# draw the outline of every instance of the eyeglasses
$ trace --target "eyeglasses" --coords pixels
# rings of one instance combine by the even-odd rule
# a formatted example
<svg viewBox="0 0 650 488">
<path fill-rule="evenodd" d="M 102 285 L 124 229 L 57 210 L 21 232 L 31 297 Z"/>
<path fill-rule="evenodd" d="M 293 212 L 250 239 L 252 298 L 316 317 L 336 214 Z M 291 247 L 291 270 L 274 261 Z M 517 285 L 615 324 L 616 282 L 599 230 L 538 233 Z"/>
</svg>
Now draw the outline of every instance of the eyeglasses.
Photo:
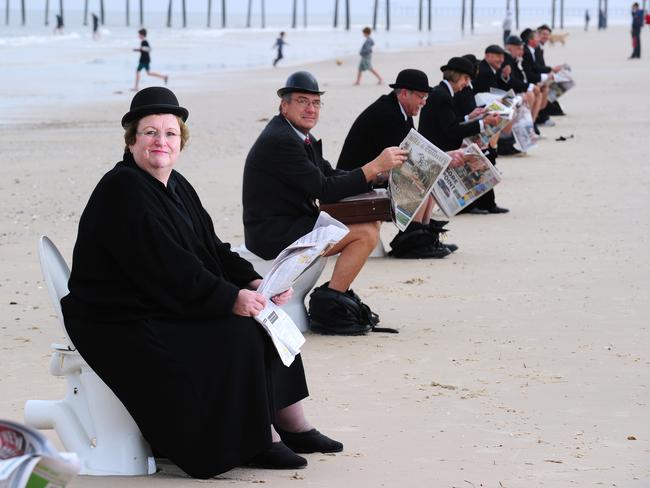
<svg viewBox="0 0 650 488">
<path fill-rule="evenodd" d="M 180 134 L 173 131 L 168 131 L 162 132 L 155 130 L 152 129 L 144 131 L 137 131 L 136 134 L 144 137 L 148 139 L 157 139 L 160 137 L 164 136 L 167 140 L 175 142 L 180 138 Z"/>
<path fill-rule="evenodd" d="M 426 101 L 428 98 L 428 94 L 421 94 L 415 91 L 410 91 L 410 93 L 414 94 L 417 98 L 423 101 Z"/>
<path fill-rule="evenodd" d="M 310 106 L 310 105 L 314 107 L 316 109 L 321 109 L 324 105 L 324 104 L 320 99 L 312 100 L 307 99 L 309 98 L 302 97 L 299 97 L 295 98 L 291 98 L 291 100 L 299 104 L 301 107 L 306 108 Z"/>
</svg>

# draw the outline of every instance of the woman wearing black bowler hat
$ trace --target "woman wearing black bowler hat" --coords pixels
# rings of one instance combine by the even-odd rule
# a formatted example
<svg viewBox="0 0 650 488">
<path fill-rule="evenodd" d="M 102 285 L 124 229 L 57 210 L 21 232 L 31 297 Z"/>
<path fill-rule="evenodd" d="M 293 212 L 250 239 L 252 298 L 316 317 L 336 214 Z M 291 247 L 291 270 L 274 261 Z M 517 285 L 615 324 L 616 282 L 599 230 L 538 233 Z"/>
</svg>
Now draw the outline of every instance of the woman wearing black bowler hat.
<svg viewBox="0 0 650 488">
<path fill-rule="evenodd" d="M 189 182 L 173 169 L 188 139 L 187 110 L 180 106 L 174 93 L 163 87 L 150 87 L 137 93 L 122 121 L 126 145 L 123 159 L 99 181 L 81 217 L 69 285 L 70 292 L 61 302 L 69 336 L 85 360 L 122 401 L 156 454 L 169 459 L 194 478 L 209 478 L 239 465 L 250 464 L 265 468 L 290 469 L 305 467 L 308 461 L 297 453 L 342 451 L 343 445 L 321 434 L 308 423 L 300 403 L 308 394 L 301 357 L 285 368 L 263 329 L 252 319 L 264 306 L 266 299 L 255 291 L 261 280 L 252 265 L 230 250 L 216 235 L 211 220 Z M 279 304 L 285 303 L 289 294 L 285 293 L 272 299 Z"/>
</svg>

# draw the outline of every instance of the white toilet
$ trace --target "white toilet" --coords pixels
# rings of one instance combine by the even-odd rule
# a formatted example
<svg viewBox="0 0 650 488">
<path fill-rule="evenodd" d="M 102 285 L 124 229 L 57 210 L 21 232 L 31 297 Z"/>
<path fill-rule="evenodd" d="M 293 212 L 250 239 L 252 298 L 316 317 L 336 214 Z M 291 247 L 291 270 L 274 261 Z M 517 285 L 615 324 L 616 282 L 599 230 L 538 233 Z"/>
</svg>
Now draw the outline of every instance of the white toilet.
<svg viewBox="0 0 650 488">
<path fill-rule="evenodd" d="M 305 306 L 305 298 L 315 285 L 321 274 L 327 262 L 328 258 L 322 257 L 301 276 L 293 286 L 294 293 L 290 301 L 281 307 L 289 315 L 301 332 L 306 332 L 309 328 L 307 310 Z M 243 258 L 250 262 L 258 273 L 264 276 L 271 267 L 273 260 L 265 260 L 254 254 L 246 248 L 243 243 L 238 247 L 232 250 L 236 252 Z"/>
<path fill-rule="evenodd" d="M 92 475 L 144 475 L 156 473 L 156 465 L 149 446 L 142 436 L 136 424 L 122 403 L 90 367 L 75 349 L 67 334 L 59 300 L 68 293 L 67 284 L 70 272 L 66 263 L 51 240 L 44 236 L 39 241 L 39 254 L 44 280 L 65 337 L 65 344 L 52 344 L 53 352 L 50 363 L 50 374 L 65 377 L 67 393 L 63 400 L 27 400 L 24 410 L 25 424 L 38 429 L 55 429 L 66 450 L 77 453 L 82 463 L 81 474 Z M 119 362 L 119 343 L 112 346 L 115 350 L 115 360 Z"/>
</svg>

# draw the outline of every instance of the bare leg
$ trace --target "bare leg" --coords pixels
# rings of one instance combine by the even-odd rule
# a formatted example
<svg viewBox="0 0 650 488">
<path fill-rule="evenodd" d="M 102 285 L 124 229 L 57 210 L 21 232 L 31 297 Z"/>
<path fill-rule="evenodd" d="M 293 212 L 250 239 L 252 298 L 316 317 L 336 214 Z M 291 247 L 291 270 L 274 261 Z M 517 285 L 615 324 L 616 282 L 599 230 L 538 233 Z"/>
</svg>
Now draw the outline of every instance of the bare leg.
<svg viewBox="0 0 650 488">
<path fill-rule="evenodd" d="M 140 71 L 136 71 L 135 84 L 133 90 L 134 91 L 138 91 L 139 84 L 140 80 Z"/>
<path fill-rule="evenodd" d="M 362 71 L 358 71 L 358 74 L 355 82 L 354 85 L 359 85 L 361 81 L 362 73 Z"/>
<path fill-rule="evenodd" d="M 165 84 L 167 84 L 168 78 L 168 76 L 166 75 L 160 74 L 156 72 L 150 72 L 150 71 L 146 73 L 150 76 L 156 77 L 164 80 Z"/>
<path fill-rule="evenodd" d="M 378 84 L 382 84 L 383 83 L 383 79 L 382 78 L 379 74 L 375 69 L 371 68 L 370 71 L 378 80 Z"/>
<path fill-rule="evenodd" d="M 424 225 L 428 225 L 430 220 L 433 209 L 435 203 L 432 196 L 430 194 L 427 199 L 417 212 L 414 214 L 413 221 L 422 223 Z"/>
<path fill-rule="evenodd" d="M 368 222 L 348 225 L 350 231 L 348 235 L 331 249 L 326 255 L 330 256 L 340 253 L 336 263 L 330 280 L 329 287 L 330 288 L 343 293 L 347 291 L 354 280 L 361 270 L 367 259 L 377 244 L 379 237 L 380 222 Z"/>
</svg>

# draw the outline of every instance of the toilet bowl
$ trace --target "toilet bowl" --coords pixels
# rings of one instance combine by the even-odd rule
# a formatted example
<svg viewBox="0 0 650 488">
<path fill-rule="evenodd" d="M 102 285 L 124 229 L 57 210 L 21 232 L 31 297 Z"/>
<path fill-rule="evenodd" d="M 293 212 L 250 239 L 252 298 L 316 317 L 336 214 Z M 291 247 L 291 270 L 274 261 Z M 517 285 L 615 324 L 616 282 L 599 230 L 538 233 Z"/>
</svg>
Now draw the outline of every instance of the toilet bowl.
<svg viewBox="0 0 650 488">
<path fill-rule="evenodd" d="M 305 296 L 312 290 L 323 271 L 328 258 L 322 257 L 304 273 L 300 276 L 293 286 L 294 293 L 291 298 L 282 308 L 291 318 L 301 332 L 306 332 L 309 328 L 309 324 L 307 310 L 305 306 Z M 263 276 L 268 272 L 274 260 L 264 260 L 247 249 L 243 243 L 238 247 L 232 250 L 236 252 L 243 258 L 250 262 L 258 273 Z"/>
</svg>

